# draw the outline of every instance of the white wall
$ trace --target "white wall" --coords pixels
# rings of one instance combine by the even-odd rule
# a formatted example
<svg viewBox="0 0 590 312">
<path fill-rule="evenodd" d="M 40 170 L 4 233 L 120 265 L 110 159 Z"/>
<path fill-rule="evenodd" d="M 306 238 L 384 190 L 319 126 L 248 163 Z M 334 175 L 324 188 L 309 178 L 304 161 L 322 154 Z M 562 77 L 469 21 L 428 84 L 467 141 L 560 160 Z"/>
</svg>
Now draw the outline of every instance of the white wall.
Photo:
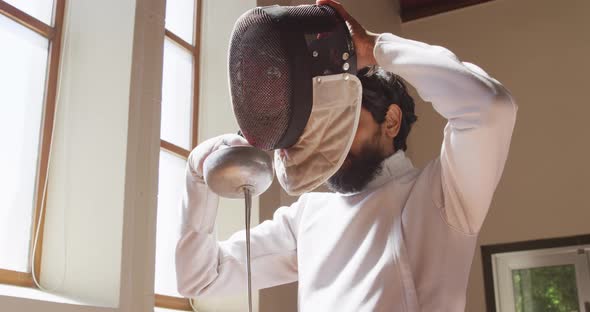
<svg viewBox="0 0 590 312">
<path fill-rule="evenodd" d="M 48 185 L 48 195 L 41 275 L 43 283 L 50 288 L 61 285 L 57 292 L 100 305 L 117 306 L 119 302 L 119 288 L 121 257 L 122 225 L 126 158 L 129 97 L 135 13 L 135 1 L 106 0 L 102 1 L 68 1 L 66 16 L 68 26 L 64 31 L 64 40 L 61 85 L 58 103 Z"/>
<path fill-rule="evenodd" d="M 403 24 L 402 33 L 406 37 L 444 46 L 455 52 L 461 59 L 478 64 L 510 89 L 519 105 L 519 112 L 509 157 L 502 180 L 498 188 L 488 216 L 480 235 L 479 244 L 489 244 L 590 233 L 590 201 L 587 193 L 590 186 L 590 146 L 587 142 L 590 131 L 587 125 L 587 118 L 590 114 L 590 102 L 587 95 L 590 67 L 590 18 L 590 2 L 586 0 L 554 1 L 549 0 L 497 0 L 491 2 Z M 444 121 L 433 112 L 429 104 L 418 103 L 419 120 L 409 142 L 410 154 L 417 165 L 422 165 L 438 153 Z M 485 311 L 481 257 L 478 249 L 473 263 L 468 292 L 467 311 Z"/>
<path fill-rule="evenodd" d="M 200 100 L 199 137 L 200 142 L 212 137 L 227 133 L 236 133 L 239 129 L 232 110 L 228 79 L 228 52 L 230 36 L 234 24 L 238 17 L 248 10 L 256 6 L 256 0 L 203 0 L 203 16 L 201 46 Z M 227 238 L 236 231 L 244 229 L 245 224 L 244 215 L 244 200 L 235 200 L 221 199 L 216 224 L 218 239 L 222 240 Z M 241 295 L 202 299 L 197 299 L 197 307 L 203 311 L 247 311 L 247 297 L 245 292 Z M 253 200 L 251 220 L 253 226 L 257 225 L 259 217 L 258 200 L 257 198 Z M 258 312 L 258 292 L 254 292 L 253 309 Z"/>
</svg>

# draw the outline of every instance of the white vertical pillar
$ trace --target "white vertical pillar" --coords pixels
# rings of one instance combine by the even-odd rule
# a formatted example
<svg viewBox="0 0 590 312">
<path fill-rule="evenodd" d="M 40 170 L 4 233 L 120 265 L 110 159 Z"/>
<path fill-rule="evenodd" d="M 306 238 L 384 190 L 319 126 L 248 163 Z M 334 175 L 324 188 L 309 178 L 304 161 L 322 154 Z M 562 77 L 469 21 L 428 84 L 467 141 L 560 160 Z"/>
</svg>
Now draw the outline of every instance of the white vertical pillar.
<svg viewBox="0 0 590 312">
<path fill-rule="evenodd" d="M 159 162 L 163 56 L 165 9 L 165 0 L 135 0 L 136 2 L 128 110 L 129 110 L 125 174 L 125 189 L 121 259 L 120 289 L 119 312 L 153 312 L 155 300 L 154 295 L 157 203 Z"/>
<path fill-rule="evenodd" d="M 48 193 L 41 273 L 43 282 L 47 288 L 57 287 L 57 291 L 67 296 L 105 306 L 115 306 L 119 304 L 120 277 L 122 257 L 123 219 L 125 195 L 129 116 L 134 113 L 129 107 L 136 1 L 103 0 L 99 1 L 68 1 L 66 7 L 66 20 L 63 34 L 62 65 L 48 181 Z"/>
<path fill-rule="evenodd" d="M 42 284 L 65 296 L 90 305 L 117 307 L 120 312 L 153 311 L 153 301 L 156 203 L 159 147 L 161 88 L 164 27 L 164 0 L 98 1 L 71 1 L 67 3 L 66 24 L 63 35 L 62 66 L 51 158 L 41 274 Z"/>
</svg>

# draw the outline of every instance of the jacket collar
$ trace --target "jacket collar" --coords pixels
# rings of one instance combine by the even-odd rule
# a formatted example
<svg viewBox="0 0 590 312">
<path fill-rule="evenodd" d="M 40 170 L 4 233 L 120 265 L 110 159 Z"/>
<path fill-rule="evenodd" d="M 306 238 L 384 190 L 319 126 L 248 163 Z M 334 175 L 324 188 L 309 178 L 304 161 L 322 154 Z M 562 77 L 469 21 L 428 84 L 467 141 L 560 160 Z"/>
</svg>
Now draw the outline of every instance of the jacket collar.
<svg viewBox="0 0 590 312">
<path fill-rule="evenodd" d="M 399 150 L 383 161 L 382 165 L 382 169 L 380 173 L 369 183 L 365 189 L 373 189 L 378 187 L 392 180 L 396 180 L 404 176 L 414 169 L 415 169 L 411 161 L 405 154 L 404 150 Z"/>
<path fill-rule="evenodd" d="M 406 157 L 405 152 L 400 150 L 395 153 L 383 161 L 382 165 L 382 169 L 380 173 L 362 190 L 356 192 L 348 193 L 336 193 L 342 196 L 349 196 L 361 193 L 368 190 L 375 189 L 385 184 L 390 181 L 399 179 L 411 172 L 415 169 L 410 159 Z"/>
</svg>

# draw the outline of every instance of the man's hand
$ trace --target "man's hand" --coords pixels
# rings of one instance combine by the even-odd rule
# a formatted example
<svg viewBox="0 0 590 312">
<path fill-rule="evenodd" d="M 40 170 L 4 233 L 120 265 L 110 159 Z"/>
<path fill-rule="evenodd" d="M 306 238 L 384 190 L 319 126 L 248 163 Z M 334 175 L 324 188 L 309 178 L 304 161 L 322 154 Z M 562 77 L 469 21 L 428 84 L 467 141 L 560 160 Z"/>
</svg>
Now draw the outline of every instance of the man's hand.
<svg viewBox="0 0 590 312">
<path fill-rule="evenodd" d="M 249 146 L 247 140 L 240 136 L 235 134 L 225 134 L 207 140 L 199 144 L 190 154 L 188 159 L 188 163 L 193 174 L 200 178 L 203 178 L 203 165 L 207 157 L 212 153 L 217 150 L 233 146 Z"/>
<path fill-rule="evenodd" d="M 364 67 L 374 65 L 377 63 L 374 57 L 373 50 L 378 34 L 373 33 L 368 31 L 353 18 L 345 9 L 342 4 L 334 0 L 317 0 L 316 5 L 328 5 L 335 9 L 345 21 L 351 34 L 357 55 L 357 69 L 360 69 Z"/>
</svg>

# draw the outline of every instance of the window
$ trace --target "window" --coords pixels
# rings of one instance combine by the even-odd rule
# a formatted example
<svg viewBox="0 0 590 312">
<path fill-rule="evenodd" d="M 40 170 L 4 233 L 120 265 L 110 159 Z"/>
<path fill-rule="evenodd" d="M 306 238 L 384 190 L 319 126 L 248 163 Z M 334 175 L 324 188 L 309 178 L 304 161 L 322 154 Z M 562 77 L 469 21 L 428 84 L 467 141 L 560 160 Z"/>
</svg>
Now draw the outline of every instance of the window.
<svg viewBox="0 0 590 312">
<path fill-rule="evenodd" d="M 56 99 L 61 37 L 65 4 L 65 0 L 0 0 L 0 41 L 2 45 L 0 53 L 0 139 L 4 145 L 0 158 L 0 283 L 22 286 L 34 287 L 32 268 L 35 268 L 35 276 L 39 276 L 41 253 L 43 218 L 42 208 L 47 175 L 48 161 Z M 37 232 L 39 233 L 35 253 L 32 246 Z"/>
<path fill-rule="evenodd" d="M 552 312 L 562 312 L 587 311 L 590 304 L 590 235 L 576 237 L 524 242 L 481 247 L 484 264 L 484 278 L 488 311 L 515 312 L 541 311 Z"/>
<path fill-rule="evenodd" d="M 184 180 L 186 161 L 191 149 L 197 145 L 198 139 L 197 132 L 198 128 L 199 62 L 200 22 L 201 0 L 169 0 L 166 4 L 166 13 L 162 91 L 161 136 L 156 247 L 156 269 L 155 282 L 156 306 L 162 308 L 192 311 L 189 301 L 177 293 L 174 255 L 176 243 L 179 238 L 181 219 L 180 203 Z"/>
</svg>

